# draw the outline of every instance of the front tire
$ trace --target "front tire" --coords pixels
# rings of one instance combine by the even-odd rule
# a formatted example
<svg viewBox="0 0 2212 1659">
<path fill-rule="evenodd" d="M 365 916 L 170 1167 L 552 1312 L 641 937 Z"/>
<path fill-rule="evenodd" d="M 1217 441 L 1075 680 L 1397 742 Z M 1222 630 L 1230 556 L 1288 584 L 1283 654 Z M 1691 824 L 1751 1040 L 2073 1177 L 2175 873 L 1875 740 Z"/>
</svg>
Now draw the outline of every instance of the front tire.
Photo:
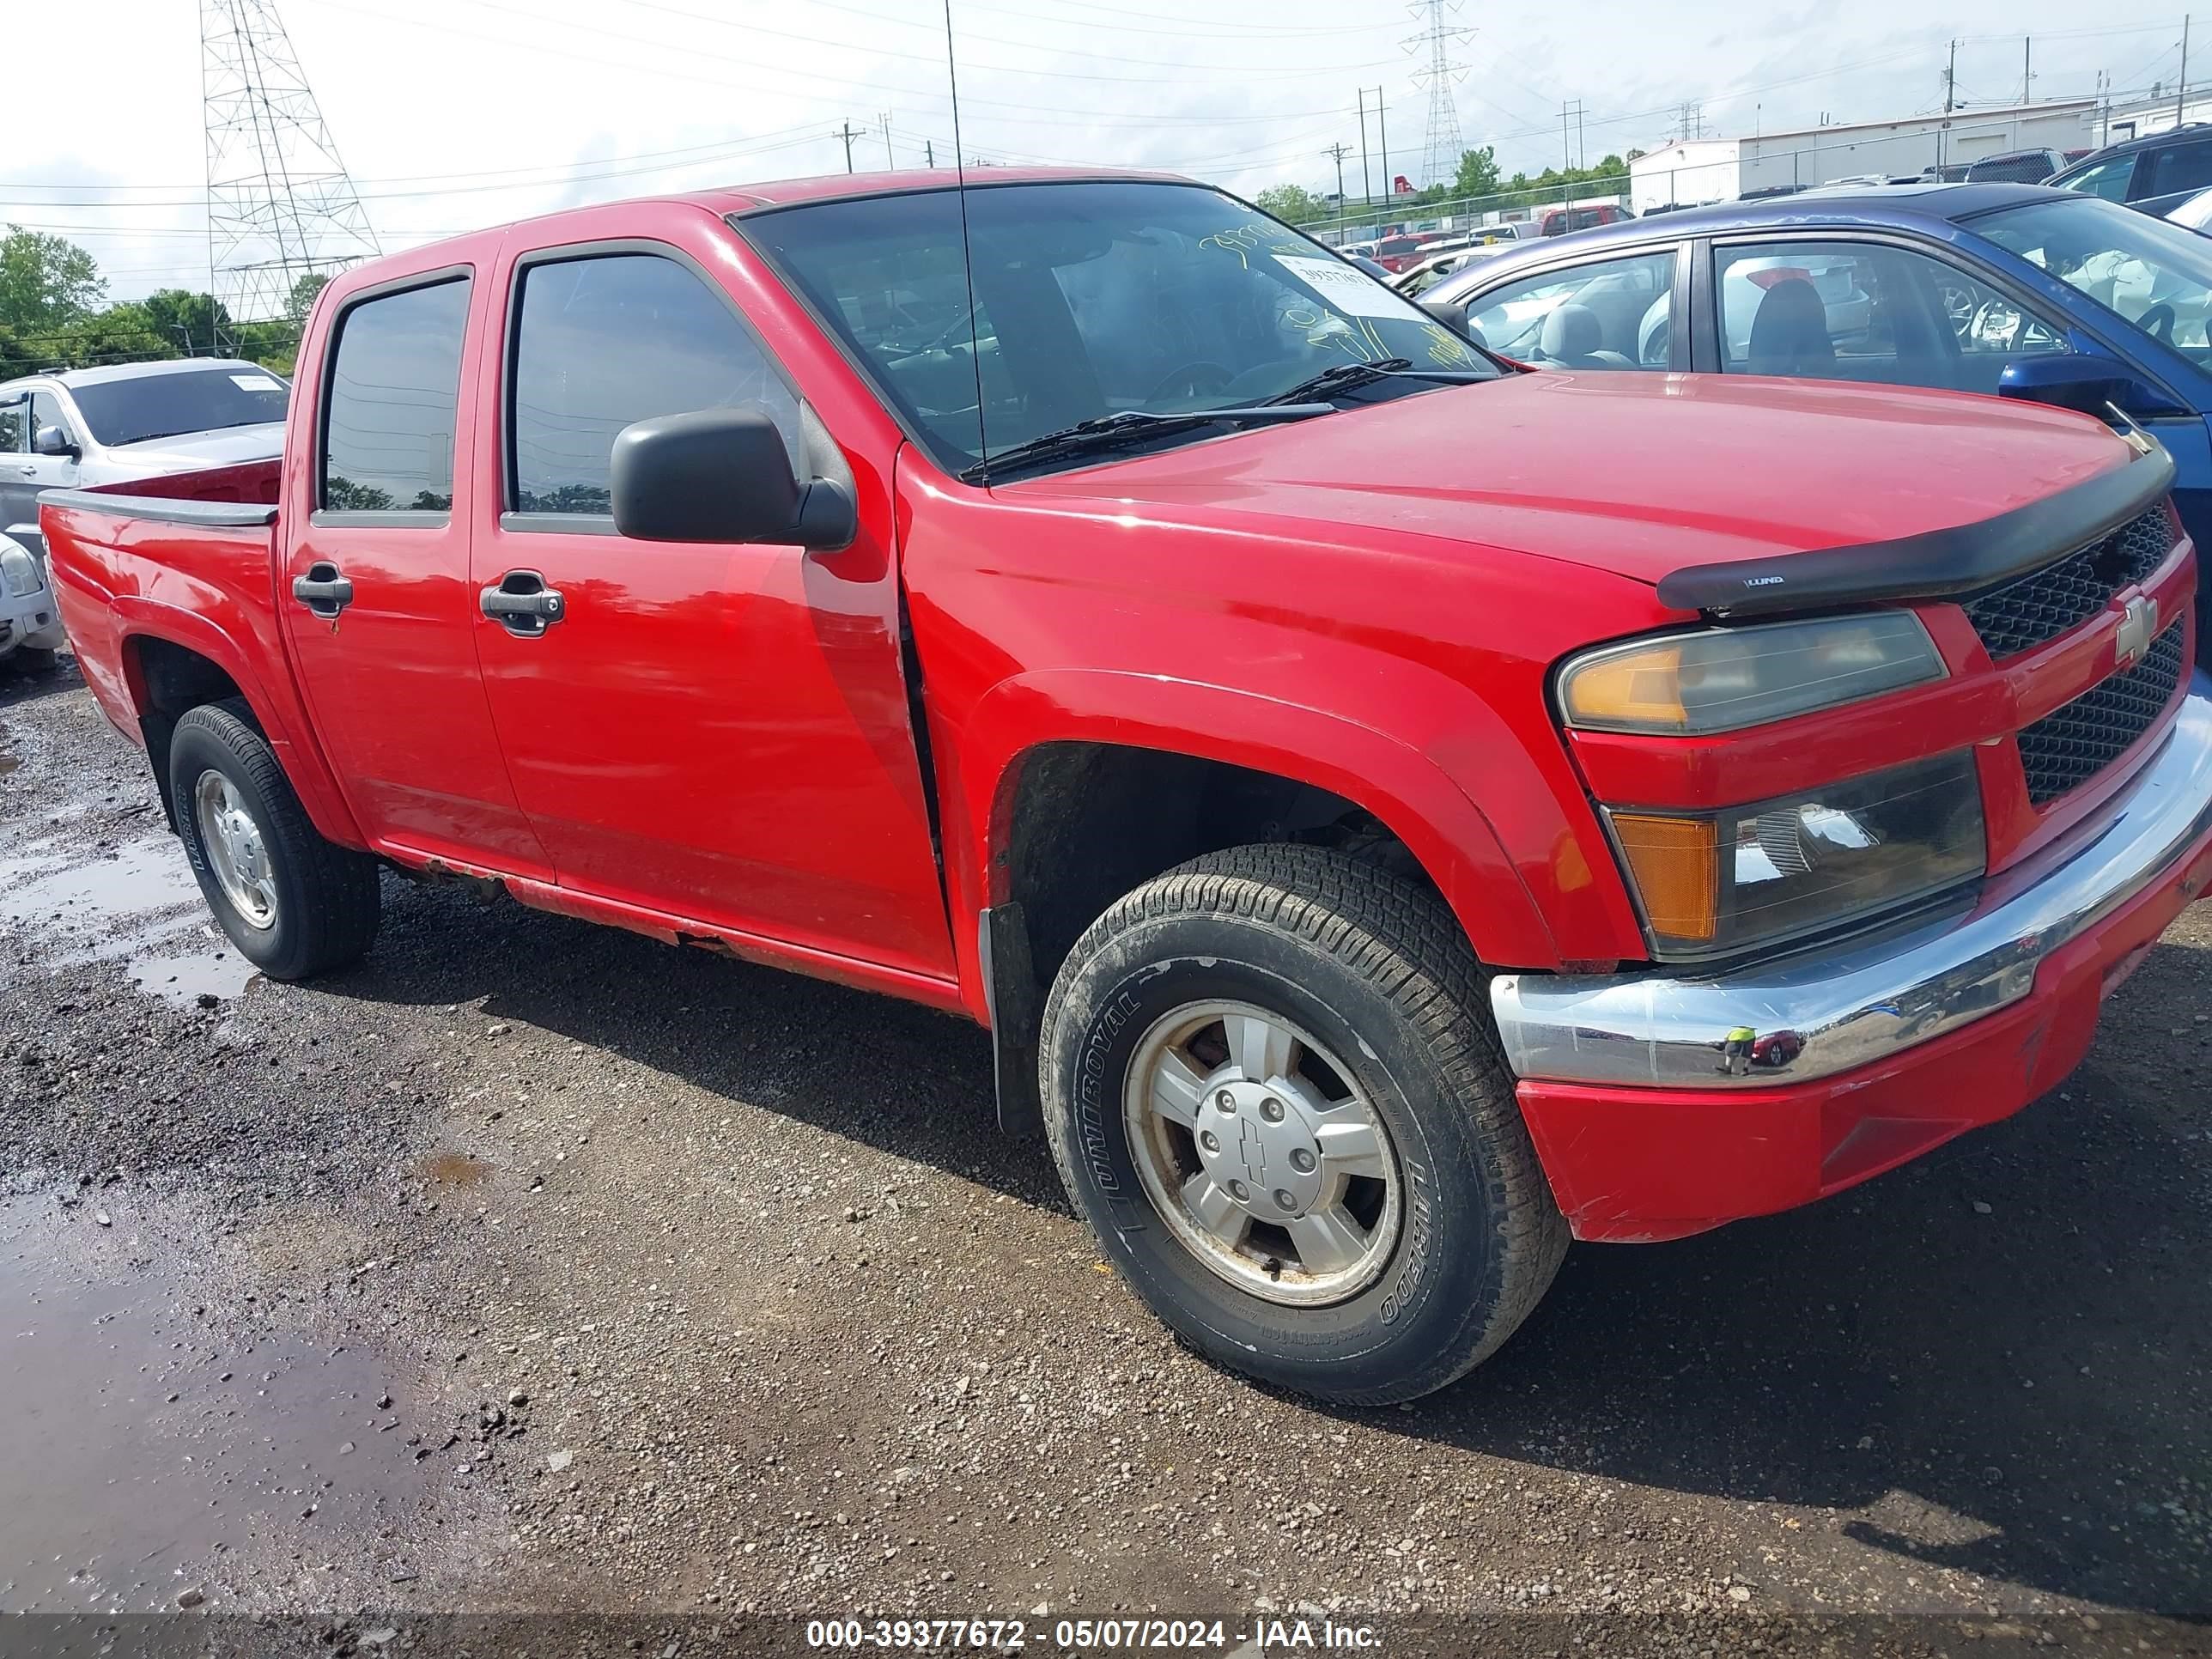
<svg viewBox="0 0 2212 1659">
<path fill-rule="evenodd" d="M 246 957 L 271 980 L 298 981 L 349 964 L 366 953 L 375 935 L 380 908 L 378 868 L 372 857 L 327 841 L 315 830 L 243 701 L 234 699 L 190 709 L 176 724 L 168 756 L 169 786 L 179 834 L 203 894 L 224 932 Z"/>
<path fill-rule="evenodd" d="M 1194 860 L 1134 890 L 1092 925 L 1060 969 L 1046 1010 L 1041 1063 L 1048 1136 L 1064 1183 L 1127 1283 L 1180 1336 L 1214 1362 L 1316 1396 L 1359 1405 L 1409 1400 L 1448 1384 L 1496 1351 L 1543 1295 L 1563 1257 L 1568 1237 L 1516 1105 L 1475 960 L 1450 913 L 1421 885 L 1352 857 L 1313 847 L 1243 847 Z"/>
</svg>

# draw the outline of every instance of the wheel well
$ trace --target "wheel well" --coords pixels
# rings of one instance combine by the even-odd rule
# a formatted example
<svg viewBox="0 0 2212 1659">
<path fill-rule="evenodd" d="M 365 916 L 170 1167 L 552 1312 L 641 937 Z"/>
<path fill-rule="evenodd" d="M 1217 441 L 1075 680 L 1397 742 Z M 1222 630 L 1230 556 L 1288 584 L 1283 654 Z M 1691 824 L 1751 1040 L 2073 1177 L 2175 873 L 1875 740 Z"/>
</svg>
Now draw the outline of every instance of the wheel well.
<svg viewBox="0 0 2212 1659">
<path fill-rule="evenodd" d="M 190 648 L 163 639 L 141 635 L 125 641 L 126 664 L 131 681 L 137 689 L 141 729 L 158 790 L 173 830 L 176 828 L 175 804 L 170 797 L 168 757 L 176 724 L 192 708 L 242 696 L 236 682 L 213 660 Z"/>
<path fill-rule="evenodd" d="M 1297 780 L 1180 753 L 1098 743 L 1054 743 L 1027 755 L 1012 793 L 1000 845 L 999 884 L 1003 899 L 1019 905 L 1036 984 L 1036 1006 L 1082 932 L 1126 891 L 1191 858 L 1244 843 L 1289 842 L 1339 847 L 1425 883 L 1426 877 L 1409 851 L 1373 816 L 1342 796 Z"/>
</svg>

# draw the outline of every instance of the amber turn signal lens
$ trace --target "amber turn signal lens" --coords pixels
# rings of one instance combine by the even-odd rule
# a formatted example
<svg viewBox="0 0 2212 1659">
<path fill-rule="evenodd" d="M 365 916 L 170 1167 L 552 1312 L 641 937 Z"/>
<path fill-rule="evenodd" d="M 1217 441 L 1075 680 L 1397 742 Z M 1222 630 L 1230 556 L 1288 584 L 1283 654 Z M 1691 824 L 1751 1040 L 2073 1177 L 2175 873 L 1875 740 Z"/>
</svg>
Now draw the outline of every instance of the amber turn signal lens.
<svg viewBox="0 0 2212 1659">
<path fill-rule="evenodd" d="M 1681 696 L 1681 647 L 1661 642 L 1593 659 L 1577 667 L 1565 683 L 1570 721 L 1601 729 L 1667 732 L 1686 730 L 1690 725 Z"/>
<path fill-rule="evenodd" d="M 1653 934 L 1677 941 L 1711 942 L 1717 933 L 1719 873 L 1717 853 L 1718 824 L 1712 817 L 1676 817 L 1614 813 L 1610 817 L 1622 854 L 1628 864 Z"/>
</svg>

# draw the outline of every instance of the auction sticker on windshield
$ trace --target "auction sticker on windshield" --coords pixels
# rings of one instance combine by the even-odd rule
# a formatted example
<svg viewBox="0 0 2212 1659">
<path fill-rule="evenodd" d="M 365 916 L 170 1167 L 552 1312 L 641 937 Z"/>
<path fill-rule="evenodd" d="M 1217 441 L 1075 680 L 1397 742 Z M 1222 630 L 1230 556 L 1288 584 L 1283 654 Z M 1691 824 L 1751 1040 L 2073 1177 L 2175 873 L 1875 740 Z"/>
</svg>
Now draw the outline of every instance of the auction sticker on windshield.
<svg viewBox="0 0 2212 1659">
<path fill-rule="evenodd" d="M 1407 313 L 1407 304 L 1361 271 L 1335 258 L 1277 254 L 1276 261 L 1343 313 L 1404 320 Z"/>
</svg>

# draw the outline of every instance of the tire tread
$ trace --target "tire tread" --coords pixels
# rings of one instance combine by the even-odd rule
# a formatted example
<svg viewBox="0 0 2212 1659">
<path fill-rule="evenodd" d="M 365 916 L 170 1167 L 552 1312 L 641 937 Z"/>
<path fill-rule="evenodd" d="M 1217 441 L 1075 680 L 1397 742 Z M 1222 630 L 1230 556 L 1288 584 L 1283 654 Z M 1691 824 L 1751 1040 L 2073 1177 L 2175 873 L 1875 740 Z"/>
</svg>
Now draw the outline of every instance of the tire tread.
<svg viewBox="0 0 2212 1659">
<path fill-rule="evenodd" d="M 1493 1155 L 1484 1162 L 1489 1213 L 1498 1236 L 1504 1279 L 1495 1300 L 1468 1308 L 1452 1339 L 1438 1345 L 1428 1367 L 1374 1387 L 1331 1395 L 1346 1404 L 1381 1404 L 1411 1399 L 1445 1386 L 1493 1353 L 1542 1298 L 1565 1255 L 1570 1237 L 1519 1110 L 1488 1006 L 1487 978 L 1453 915 L 1431 891 L 1372 861 L 1304 844 L 1267 843 L 1237 847 L 1189 860 L 1132 890 L 1099 917 L 1076 944 L 1054 986 L 1044 1019 L 1050 1034 L 1066 1005 L 1073 969 L 1135 925 L 1188 916 L 1231 917 L 1285 933 L 1334 957 L 1368 981 L 1417 1034 Z M 1063 1178 L 1073 1182 L 1075 1158 L 1067 1114 L 1047 1111 L 1048 1137 Z"/>
</svg>

